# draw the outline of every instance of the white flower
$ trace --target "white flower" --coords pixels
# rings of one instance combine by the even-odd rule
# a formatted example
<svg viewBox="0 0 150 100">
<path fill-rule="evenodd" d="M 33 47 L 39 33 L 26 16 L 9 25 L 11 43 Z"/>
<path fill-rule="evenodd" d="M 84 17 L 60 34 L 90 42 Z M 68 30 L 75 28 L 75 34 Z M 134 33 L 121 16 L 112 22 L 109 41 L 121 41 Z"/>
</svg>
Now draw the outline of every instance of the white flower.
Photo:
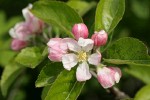
<svg viewBox="0 0 150 100">
<path fill-rule="evenodd" d="M 67 54 L 66 54 L 62 56 L 62 62 L 65 69 L 70 70 L 71 70 L 71 68 L 75 66 L 79 63 L 79 66 L 77 67 L 76 76 L 77 80 L 80 81 L 85 81 L 90 79 L 92 75 L 91 74 L 89 70 L 89 66 L 88 63 L 94 65 L 98 65 L 101 59 L 101 54 L 99 53 L 94 53 L 90 55 L 91 51 L 93 48 L 94 43 L 93 40 L 89 39 L 87 39 L 79 38 L 78 42 L 72 39 L 71 39 L 67 42 L 68 46 L 68 49 L 72 52 Z"/>
</svg>

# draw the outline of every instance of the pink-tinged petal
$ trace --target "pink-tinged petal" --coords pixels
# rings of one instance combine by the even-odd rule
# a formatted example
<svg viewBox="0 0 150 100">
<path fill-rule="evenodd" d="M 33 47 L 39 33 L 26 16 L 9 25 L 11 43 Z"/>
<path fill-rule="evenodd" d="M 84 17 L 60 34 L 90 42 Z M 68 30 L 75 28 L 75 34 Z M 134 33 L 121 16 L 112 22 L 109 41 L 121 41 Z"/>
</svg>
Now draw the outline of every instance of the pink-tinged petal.
<svg viewBox="0 0 150 100">
<path fill-rule="evenodd" d="M 78 62 L 77 57 L 75 54 L 71 53 L 70 54 L 66 54 L 62 56 L 62 61 L 63 65 L 66 70 L 71 70 L 71 68 L 75 66 Z"/>
<path fill-rule="evenodd" d="M 29 4 L 27 7 L 22 10 L 22 13 L 26 21 L 30 22 L 33 16 L 33 14 L 28 10 L 32 9 L 32 4 Z"/>
<path fill-rule="evenodd" d="M 79 64 L 78 68 L 77 66 L 76 76 L 77 80 L 81 82 L 81 81 L 85 81 L 90 79 L 92 76 L 90 72 L 89 71 L 89 67 L 87 63 L 88 62 L 84 62 L 81 64 Z"/>
<path fill-rule="evenodd" d="M 48 58 L 52 61 L 61 62 L 62 61 L 62 57 L 64 54 L 60 52 L 58 52 L 52 49 L 49 49 L 49 53 Z"/>
<path fill-rule="evenodd" d="M 100 63 L 101 59 L 101 54 L 99 53 L 95 53 L 91 55 L 90 55 L 88 59 L 88 62 L 93 65 L 98 65 Z"/>
<path fill-rule="evenodd" d="M 32 8 L 32 4 L 29 4 L 28 7 L 24 8 L 22 11 L 23 15 L 25 19 L 25 22 L 28 23 L 28 28 L 31 32 L 32 34 L 39 33 L 41 32 L 44 27 L 44 22 L 33 15 L 30 11 Z"/>
<path fill-rule="evenodd" d="M 71 38 L 64 38 L 63 40 L 62 38 L 60 45 L 60 49 L 65 50 L 67 51 L 68 49 L 68 42 L 73 41 L 75 41 Z"/>
<path fill-rule="evenodd" d="M 98 68 L 97 73 L 98 77 L 97 77 L 99 82 L 102 86 L 103 88 L 107 88 L 111 87 L 115 84 L 113 76 L 113 74 L 112 74 L 110 69 L 106 67 L 102 67 L 104 68 Z"/>
<path fill-rule="evenodd" d="M 72 29 L 72 32 L 76 40 L 77 38 L 77 41 L 80 37 L 85 38 L 87 38 L 89 33 L 88 30 L 87 26 L 83 23 L 78 23 L 80 24 L 75 24 Z"/>
<path fill-rule="evenodd" d="M 47 44 L 48 46 L 53 48 L 54 47 L 58 47 L 58 46 L 60 43 L 62 39 L 60 38 L 51 38 Z"/>
<path fill-rule="evenodd" d="M 16 39 L 13 39 L 11 44 L 11 48 L 16 51 L 18 51 L 24 48 L 29 44 L 27 43 L 29 42 Z"/>
<path fill-rule="evenodd" d="M 119 68 L 115 67 L 109 67 L 114 75 L 114 79 L 117 84 L 119 82 L 122 75 L 121 70 Z"/>
<path fill-rule="evenodd" d="M 73 39 L 69 39 L 67 43 L 68 45 L 68 49 L 71 51 L 77 52 L 81 51 L 81 47 L 78 45 L 77 41 L 76 41 Z"/>
<path fill-rule="evenodd" d="M 90 39 L 87 39 L 79 38 L 78 43 L 78 45 L 82 47 L 82 51 L 83 50 L 87 52 L 93 49 L 94 41 Z"/>
<path fill-rule="evenodd" d="M 33 36 L 30 34 L 31 32 L 28 28 L 28 26 L 26 22 L 19 22 L 21 23 L 17 23 L 14 28 L 11 28 L 9 32 L 10 36 L 13 38 L 18 39 L 24 41 L 30 40 L 29 39 Z"/>
</svg>

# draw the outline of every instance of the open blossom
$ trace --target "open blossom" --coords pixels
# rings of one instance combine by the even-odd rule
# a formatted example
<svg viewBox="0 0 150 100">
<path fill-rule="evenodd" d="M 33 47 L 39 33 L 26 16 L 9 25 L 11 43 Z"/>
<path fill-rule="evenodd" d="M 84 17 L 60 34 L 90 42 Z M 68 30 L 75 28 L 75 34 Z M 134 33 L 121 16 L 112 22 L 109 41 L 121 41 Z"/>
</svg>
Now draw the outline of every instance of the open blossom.
<svg viewBox="0 0 150 100">
<path fill-rule="evenodd" d="M 120 79 L 122 74 L 121 75 L 121 70 L 119 68 L 115 67 L 102 67 L 104 68 L 98 67 L 97 70 L 97 77 L 100 84 L 105 88 L 107 88 L 111 87 L 116 83 L 118 83 Z"/>
<path fill-rule="evenodd" d="M 23 44 L 29 42 L 31 38 L 32 37 L 34 37 L 32 36 L 36 34 L 34 33 L 38 33 L 42 32 L 42 30 L 44 26 L 44 25 L 43 21 L 42 21 L 33 15 L 30 11 L 30 10 L 32 7 L 31 3 L 30 5 L 22 10 L 23 15 L 25 19 L 25 21 L 24 22 L 20 22 L 15 25 L 14 27 L 9 30 L 9 33 L 10 35 L 13 39 L 11 48 L 14 50 L 18 50 L 23 48 L 27 46 L 27 43 L 26 46 L 24 45 Z M 14 49 L 15 46 L 17 46 L 16 44 L 18 44 L 19 47 L 20 45 L 20 48 L 18 47 L 20 49 Z M 15 39 L 15 43 L 14 41 Z M 22 43 L 22 47 L 21 46 Z"/>
<path fill-rule="evenodd" d="M 85 81 L 90 79 L 91 77 L 91 73 L 89 71 L 89 67 L 88 63 L 94 65 L 98 65 L 101 59 L 101 54 L 99 53 L 95 53 L 91 54 L 91 50 L 93 49 L 93 44 L 94 44 L 93 40 L 89 39 L 87 39 L 79 38 L 78 42 L 73 39 L 67 42 L 68 48 L 71 53 L 64 54 L 62 57 L 62 62 L 65 69 L 70 70 L 71 70 L 71 68 L 75 66 L 79 63 L 79 66 L 77 67 L 76 76 L 77 80 L 80 81 Z"/>
</svg>

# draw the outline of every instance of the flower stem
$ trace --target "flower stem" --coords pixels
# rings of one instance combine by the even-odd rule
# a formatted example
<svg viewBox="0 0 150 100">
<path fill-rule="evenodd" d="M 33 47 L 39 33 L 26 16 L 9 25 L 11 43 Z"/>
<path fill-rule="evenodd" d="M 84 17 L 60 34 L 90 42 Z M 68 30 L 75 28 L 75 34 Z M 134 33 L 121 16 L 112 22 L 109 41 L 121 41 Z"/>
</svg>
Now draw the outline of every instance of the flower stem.
<svg viewBox="0 0 150 100">
<path fill-rule="evenodd" d="M 109 87 L 109 92 L 110 92 L 116 96 L 115 100 L 116 99 L 117 100 L 126 99 L 130 98 L 128 95 L 121 91 L 116 87 L 111 87 L 110 89 Z"/>
</svg>

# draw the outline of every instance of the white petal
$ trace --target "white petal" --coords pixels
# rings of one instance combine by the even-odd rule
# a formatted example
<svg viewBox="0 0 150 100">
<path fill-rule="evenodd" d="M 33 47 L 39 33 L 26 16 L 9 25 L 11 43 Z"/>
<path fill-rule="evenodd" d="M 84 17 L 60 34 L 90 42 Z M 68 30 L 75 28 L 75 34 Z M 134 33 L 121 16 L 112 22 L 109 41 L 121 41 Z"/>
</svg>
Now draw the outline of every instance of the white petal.
<svg viewBox="0 0 150 100">
<path fill-rule="evenodd" d="M 82 47 L 83 50 L 87 52 L 93 49 L 94 41 L 91 39 L 89 39 L 79 38 L 78 43 L 78 45 Z"/>
<path fill-rule="evenodd" d="M 24 8 L 22 11 L 24 17 L 26 21 L 30 21 L 30 20 L 33 15 L 29 10 L 32 9 L 32 4 L 29 4 L 28 7 Z"/>
<path fill-rule="evenodd" d="M 120 80 L 120 76 L 119 73 L 116 72 L 114 77 L 117 84 Z"/>
<path fill-rule="evenodd" d="M 17 34 L 15 32 L 14 28 L 11 28 L 9 31 L 10 36 L 13 38 L 17 38 Z"/>
<path fill-rule="evenodd" d="M 77 57 L 75 54 L 71 53 L 70 54 L 66 54 L 62 56 L 62 62 L 65 69 L 70 70 L 71 70 L 71 68 L 75 66 L 78 62 Z"/>
<path fill-rule="evenodd" d="M 90 79 L 91 77 L 91 73 L 89 71 L 89 67 L 87 63 L 88 62 L 84 62 L 78 66 L 76 73 L 76 77 L 78 81 L 85 81 Z"/>
<path fill-rule="evenodd" d="M 101 59 L 101 54 L 97 53 L 93 53 L 95 54 L 90 55 L 88 59 L 88 61 L 90 64 L 97 65 L 100 63 Z"/>
<path fill-rule="evenodd" d="M 77 41 L 76 41 L 73 39 L 69 39 L 67 42 L 69 50 L 76 52 L 77 52 L 81 51 L 81 47 L 78 45 Z"/>
</svg>

